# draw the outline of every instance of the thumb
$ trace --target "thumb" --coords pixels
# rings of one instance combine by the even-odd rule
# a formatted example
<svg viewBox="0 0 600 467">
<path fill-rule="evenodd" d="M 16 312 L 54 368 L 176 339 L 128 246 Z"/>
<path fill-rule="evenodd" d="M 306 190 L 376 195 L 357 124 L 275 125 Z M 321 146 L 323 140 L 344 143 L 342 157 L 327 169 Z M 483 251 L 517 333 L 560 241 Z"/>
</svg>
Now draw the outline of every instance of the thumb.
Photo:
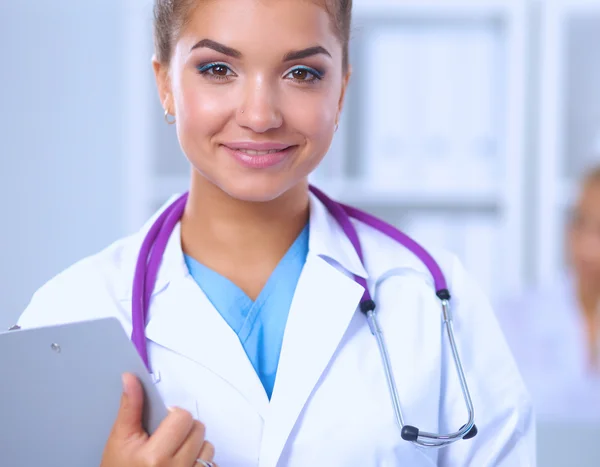
<svg viewBox="0 0 600 467">
<path fill-rule="evenodd" d="M 138 379 L 132 374 L 126 373 L 122 376 L 123 390 L 120 406 L 115 425 L 115 430 L 120 436 L 127 437 L 140 434 L 145 434 L 141 423 L 144 400 L 144 396 L 142 387 Z"/>
</svg>

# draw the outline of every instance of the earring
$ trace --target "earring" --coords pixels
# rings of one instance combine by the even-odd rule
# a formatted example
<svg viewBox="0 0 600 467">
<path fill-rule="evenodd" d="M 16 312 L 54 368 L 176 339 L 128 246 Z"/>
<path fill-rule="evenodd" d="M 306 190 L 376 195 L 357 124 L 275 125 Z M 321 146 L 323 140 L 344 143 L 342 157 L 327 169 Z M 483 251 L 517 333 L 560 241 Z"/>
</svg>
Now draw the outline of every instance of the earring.
<svg viewBox="0 0 600 467">
<path fill-rule="evenodd" d="M 169 119 L 170 114 L 169 114 L 168 110 L 165 110 L 164 114 L 164 118 L 167 124 L 171 125 L 175 123 L 175 120 L 176 122 L 174 115 L 172 119 Z"/>
<path fill-rule="evenodd" d="M 337 122 L 336 121 L 335 126 L 334 132 L 337 132 L 339 127 L 339 123 Z"/>
</svg>

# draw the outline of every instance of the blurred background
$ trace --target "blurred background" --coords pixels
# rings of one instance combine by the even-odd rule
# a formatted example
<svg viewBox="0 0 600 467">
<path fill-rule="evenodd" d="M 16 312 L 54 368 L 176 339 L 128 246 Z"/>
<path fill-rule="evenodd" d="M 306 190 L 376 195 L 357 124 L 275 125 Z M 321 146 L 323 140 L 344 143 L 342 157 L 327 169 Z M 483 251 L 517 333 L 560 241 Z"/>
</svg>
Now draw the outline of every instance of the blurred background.
<svg viewBox="0 0 600 467">
<path fill-rule="evenodd" d="M 343 119 L 329 155 L 314 175 L 312 181 L 334 197 L 385 218 L 428 245 L 454 250 L 487 292 L 532 394 L 539 414 L 540 466 L 600 465 L 597 443 L 600 435 L 600 376 L 594 361 L 599 352 L 598 304 L 582 306 L 583 282 L 571 264 L 571 247 L 585 243 L 584 255 L 600 257 L 600 193 L 589 175 L 600 159 L 600 0 L 438 0 L 355 0 L 354 27 L 351 49 L 354 72 Z M 150 0 L 59 0 L 0 0 L 0 40 L 3 62 L 0 81 L 4 111 L 0 112 L 0 200 L 5 214 L 0 224 L 0 279 L 0 330 L 14 323 L 36 289 L 65 267 L 135 230 L 174 193 L 186 189 L 189 167 L 179 148 L 173 126 L 165 125 L 155 89 L 150 62 L 152 52 Z M 592 271 L 594 258 L 580 259 Z"/>
</svg>

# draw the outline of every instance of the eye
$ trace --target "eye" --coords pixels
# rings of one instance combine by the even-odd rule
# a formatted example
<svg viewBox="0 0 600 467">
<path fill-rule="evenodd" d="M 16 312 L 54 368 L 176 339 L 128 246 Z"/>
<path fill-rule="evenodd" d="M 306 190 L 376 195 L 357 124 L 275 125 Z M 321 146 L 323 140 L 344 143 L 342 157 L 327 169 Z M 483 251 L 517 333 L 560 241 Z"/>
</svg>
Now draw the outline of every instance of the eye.
<svg viewBox="0 0 600 467">
<path fill-rule="evenodd" d="M 286 76 L 289 79 L 300 82 L 314 82 L 322 79 L 324 74 L 321 72 L 312 68 L 306 67 L 297 67 L 290 71 Z"/>
<path fill-rule="evenodd" d="M 235 73 L 227 65 L 220 63 L 209 63 L 197 67 L 198 71 L 202 74 L 212 79 L 227 79 L 232 76 L 235 76 Z"/>
</svg>

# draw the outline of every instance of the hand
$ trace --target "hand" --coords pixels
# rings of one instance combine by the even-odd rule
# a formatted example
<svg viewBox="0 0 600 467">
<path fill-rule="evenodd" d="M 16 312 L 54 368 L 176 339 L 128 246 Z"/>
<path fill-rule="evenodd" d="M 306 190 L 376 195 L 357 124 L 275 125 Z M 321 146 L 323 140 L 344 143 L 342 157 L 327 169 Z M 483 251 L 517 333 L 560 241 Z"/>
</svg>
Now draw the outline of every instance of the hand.
<svg viewBox="0 0 600 467">
<path fill-rule="evenodd" d="M 211 462 L 214 456 L 214 448 L 211 443 L 205 441 L 205 428 L 203 424 L 194 420 L 190 413 L 181 409 L 171 409 L 167 417 L 163 420 L 154 434 L 149 437 L 142 427 L 143 392 L 142 387 L 136 377 L 127 373 L 123 377 L 123 392 L 118 415 L 104 450 L 102 462 L 100 467 L 200 467 L 204 465 L 196 460 L 201 460 Z"/>
</svg>

